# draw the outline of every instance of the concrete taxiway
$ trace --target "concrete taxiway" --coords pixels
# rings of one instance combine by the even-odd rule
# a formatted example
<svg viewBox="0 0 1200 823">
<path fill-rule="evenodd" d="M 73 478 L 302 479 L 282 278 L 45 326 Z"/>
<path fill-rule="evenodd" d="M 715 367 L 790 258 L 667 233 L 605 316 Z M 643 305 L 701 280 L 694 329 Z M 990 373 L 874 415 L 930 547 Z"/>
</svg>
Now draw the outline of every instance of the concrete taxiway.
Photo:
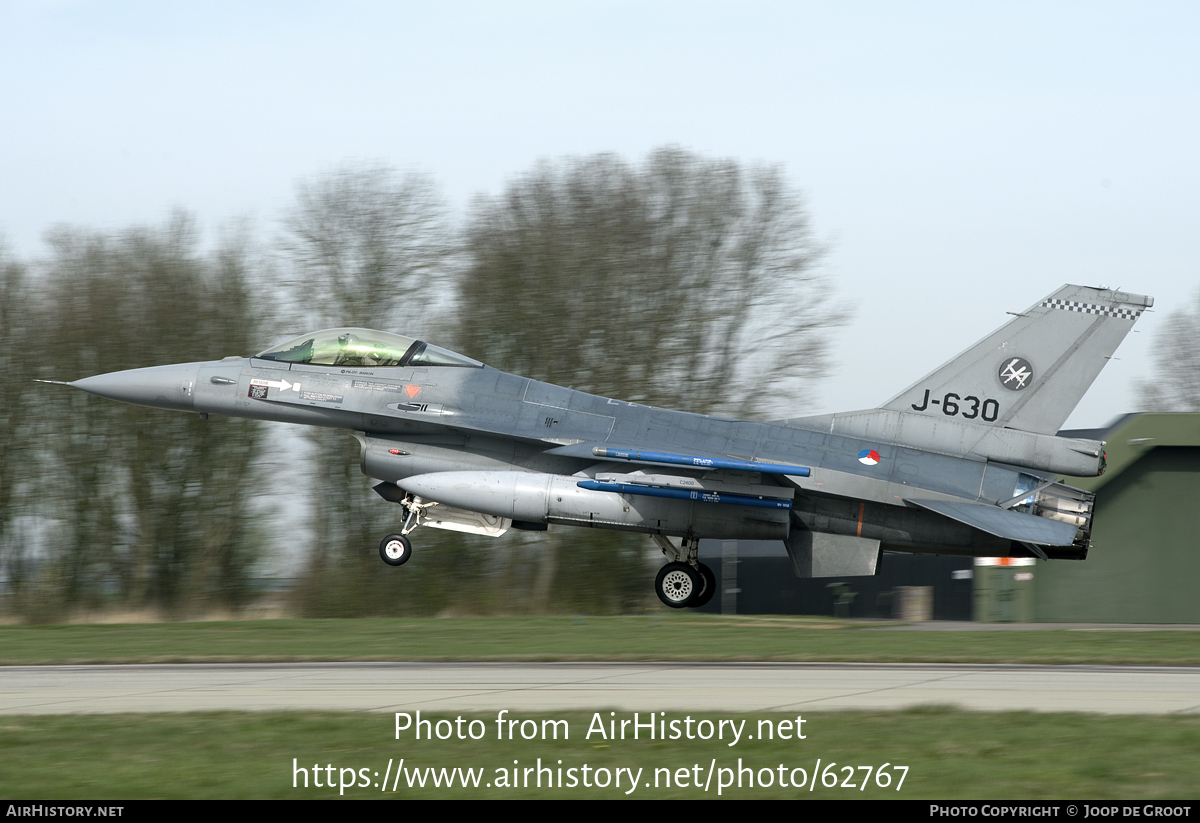
<svg viewBox="0 0 1200 823">
<path fill-rule="evenodd" d="M 1118 714 L 1200 713 L 1200 667 L 866 664 L 415 663 L 328 663 L 324 664 L 223 664 L 0 667 L 0 714 L 49 714 L 135 712 L 316 710 L 325 711 L 480 711 L 617 710 L 770 711 L 861 709 L 886 710 L 933 704 L 952 705 L 973 710 L 1079 711 Z"/>
</svg>

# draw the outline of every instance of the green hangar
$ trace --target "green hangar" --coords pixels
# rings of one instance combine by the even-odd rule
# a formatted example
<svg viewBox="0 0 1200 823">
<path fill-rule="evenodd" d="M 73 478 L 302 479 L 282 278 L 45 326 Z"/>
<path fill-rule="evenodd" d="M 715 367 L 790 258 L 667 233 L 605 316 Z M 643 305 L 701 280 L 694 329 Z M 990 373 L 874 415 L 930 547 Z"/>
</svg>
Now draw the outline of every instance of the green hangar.
<svg viewBox="0 0 1200 823">
<path fill-rule="evenodd" d="M 1086 561 L 1037 561 L 1031 581 L 1032 620 L 1046 622 L 1200 623 L 1200 463 L 1200 413 L 1136 413 L 1123 416 L 1103 430 L 1061 432 L 1065 436 L 1105 440 L 1109 466 L 1102 476 L 1089 478 L 1065 478 L 1063 482 L 1096 493 L 1092 544 Z"/>
</svg>

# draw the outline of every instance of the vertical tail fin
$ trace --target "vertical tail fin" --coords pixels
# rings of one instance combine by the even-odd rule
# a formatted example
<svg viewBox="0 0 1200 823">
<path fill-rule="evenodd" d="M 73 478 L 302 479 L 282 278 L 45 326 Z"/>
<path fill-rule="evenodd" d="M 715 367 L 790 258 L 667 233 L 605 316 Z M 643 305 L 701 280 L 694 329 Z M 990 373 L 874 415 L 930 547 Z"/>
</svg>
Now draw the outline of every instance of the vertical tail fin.
<svg viewBox="0 0 1200 823">
<path fill-rule="evenodd" d="M 984 425 L 1053 435 L 1059 430 L 1142 312 L 1153 305 L 1153 298 L 1092 287 L 1066 285 L 887 402 L 882 408 L 902 412 L 934 412 Z"/>
</svg>

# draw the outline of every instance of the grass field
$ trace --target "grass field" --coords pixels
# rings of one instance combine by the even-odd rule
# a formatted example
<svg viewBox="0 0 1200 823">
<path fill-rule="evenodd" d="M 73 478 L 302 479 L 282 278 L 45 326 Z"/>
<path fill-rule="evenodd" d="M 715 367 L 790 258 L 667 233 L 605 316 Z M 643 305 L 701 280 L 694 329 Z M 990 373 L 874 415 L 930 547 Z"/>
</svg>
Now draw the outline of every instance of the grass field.
<svg viewBox="0 0 1200 823">
<path fill-rule="evenodd" d="M 621 774 L 621 787 L 584 788 L 582 766 L 588 764 L 590 782 L 613 780 L 616 768 L 642 769 L 633 798 L 716 797 L 721 783 L 735 783 L 739 767 L 753 770 L 754 788 L 743 770 L 743 787 L 720 787 L 720 797 L 1039 799 L 1175 799 L 1200 797 L 1200 716 L 1130 717 L 1073 714 L 971 713 L 937 707 L 898 712 L 804 713 L 806 740 L 742 740 L 731 748 L 729 739 L 664 741 L 585 739 L 593 714 L 576 712 L 536 717 L 568 720 L 570 740 L 496 740 L 495 715 L 464 715 L 483 720 L 483 740 L 414 740 L 409 731 L 396 741 L 392 714 L 262 713 L 47 716 L 0 717 L 0 796 L 12 798 L 104 799 L 169 798 L 338 798 L 341 782 L 356 784 L 343 792 L 345 798 L 475 797 L 624 797 L 629 787 L 629 773 Z M 693 714 L 696 718 L 746 720 L 745 734 L 754 735 L 760 720 L 796 719 L 794 714 Z M 538 758 L 555 773 L 543 773 L 543 788 L 523 786 L 525 768 L 536 768 Z M 460 771 L 453 788 L 435 788 L 428 768 Z M 479 775 L 479 788 L 460 786 L 462 769 Z M 518 788 L 496 786 L 501 770 L 511 784 L 516 767 Z M 425 788 L 407 785 L 419 772 L 427 775 Z M 561 761 L 563 787 L 546 788 L 546 781 L 557 781 Z M 818 758 L 821 778 L 810 790 Z M 885 770 L 878 786 L 874 770 L 888 763 Z M 321 788 L 316 788 L 313 767 L 319 765 Z M 395 775 L 400 758 L 405 763 L 397 786 Z M 781 764 L 789 786 L 779 787 Z M 569 787 L 571 767 L 579 784 Z M 868 788 L 860 787 L 871 766 Z"/>
<path fill-rule="evenodd" d="M 867 624 L 811 618 L 655 614 L 639 617 L 532 617 L 330 620 L 276 620 L 175 623 L 0 626 L 0 665 L 77 663 L 380 661 L 755 661 L 1162 664 L 1200 665 L 1200 633 L 1173 631 L 1011 631 L 918 632 L 882 630 Z"/>
<path fill-rule="evenodd" d="M 696 719 L 746 721 L 745 738 L 731 747 L 726 739 L 628 740 L 584 739 L 593 713 L 565 712 L 533 718 L 568 721 L 569 740 L 496 740 L 495 715 L 470 714 L 482 739 L 414 740 L 409 732 L 396 741 L 393 715 L 360 713 L 223 713 L 0 716 L 0 797 L 88 799 L 184 798 L 623 797 L 641 769 L 634 797 L 739 797 L 1013 799 L 1178 799 L 1200 797 L 1200 716 L 1121 716 L 1051 713 L 972 713 L 942 707 L 895 712 L 805 712 L 805 740 L 757 740 L 758 721 L 795 719 L 795 715 L 689 713 Z M 777 661 L 1200 664 L 1200 634 L 1189 632 L 1063 631 L 933 632 L 889 631 L 868 624 L 812 618 L 655 614 L 639 617 L 590 617 L 304 620 L 0 627 L 0 664 L 252 661 L 500 661 L 541 660 Z M 524 779 L 535 781 L 540 757 L 544 779 L 578 780 L 576 786 L 525 787 Z M 620 777 L 621 786 L 583 786 L 585 763 L 592 782 Z M 454 776 L 454 787 L 433 784 Z M 781 765 L 790 785 L 780 787 Z"/>
</svg>

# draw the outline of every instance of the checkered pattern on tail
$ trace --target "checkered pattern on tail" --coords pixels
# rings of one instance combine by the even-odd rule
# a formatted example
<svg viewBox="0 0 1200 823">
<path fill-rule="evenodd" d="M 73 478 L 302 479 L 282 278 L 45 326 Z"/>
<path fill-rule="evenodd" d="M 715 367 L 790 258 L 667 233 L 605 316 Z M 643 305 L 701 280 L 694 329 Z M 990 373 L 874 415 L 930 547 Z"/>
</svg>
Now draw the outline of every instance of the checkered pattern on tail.
<svg viewBox="0 0 1200 823">
<path fill-rule="evenodd" d="M 1097 315 L 1109 316 L 1122 319 L 1137 320 L 1143 310 L 1118 306 L 1114 307 L 1053 298 L 1042 302 L 1040 306 Z"/>
</svg>

